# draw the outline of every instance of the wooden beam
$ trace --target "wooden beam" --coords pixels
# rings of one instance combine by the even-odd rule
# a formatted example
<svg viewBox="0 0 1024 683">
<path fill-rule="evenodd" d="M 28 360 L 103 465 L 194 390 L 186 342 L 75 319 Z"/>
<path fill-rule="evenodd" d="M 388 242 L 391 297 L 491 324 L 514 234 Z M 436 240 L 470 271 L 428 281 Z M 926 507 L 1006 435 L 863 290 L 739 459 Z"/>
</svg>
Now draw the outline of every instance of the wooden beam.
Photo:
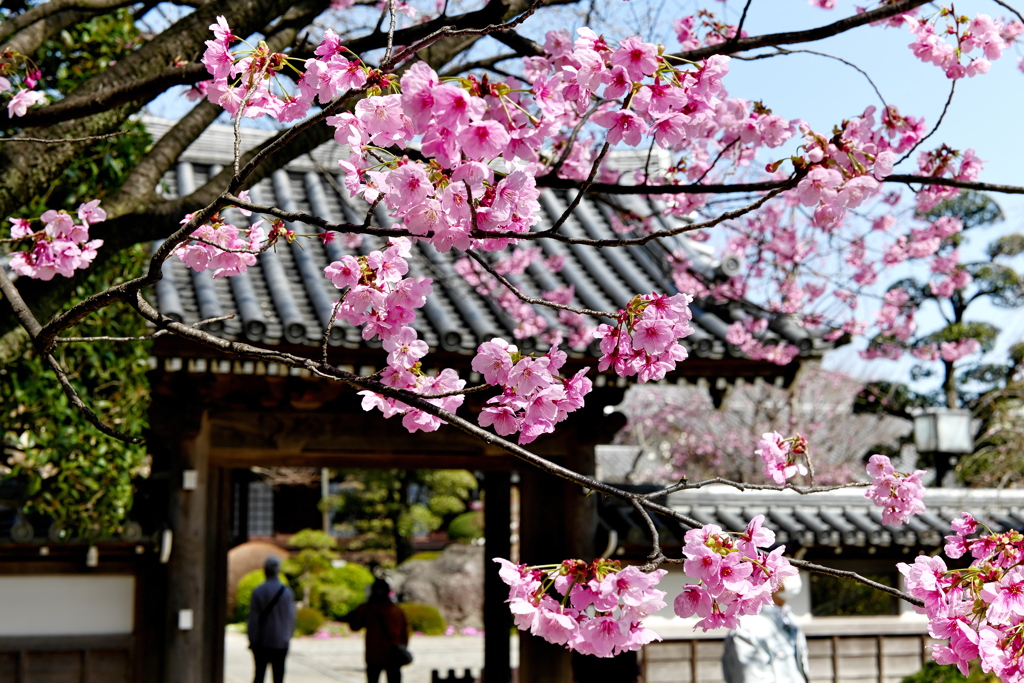
<svg viewBox="0 0 1024 683">
<path fill-rule="evenodd" d="M 385 452 L 375 451 L 353 452 L 308 450 L 297 453 L 283 453 L 279 451 L 248 448 L 221 447 L 211 450 L 210 460 L 213 465 L 226 468 L 273 467 L 312 467 L 380 469 L 463 469 L 487 471 L 495 470 L 506 471 L 514 469 L 518 464 L 511 456 L 493 457 L 470 454 L 449 454 L 414 452 Z"/>
</svg>

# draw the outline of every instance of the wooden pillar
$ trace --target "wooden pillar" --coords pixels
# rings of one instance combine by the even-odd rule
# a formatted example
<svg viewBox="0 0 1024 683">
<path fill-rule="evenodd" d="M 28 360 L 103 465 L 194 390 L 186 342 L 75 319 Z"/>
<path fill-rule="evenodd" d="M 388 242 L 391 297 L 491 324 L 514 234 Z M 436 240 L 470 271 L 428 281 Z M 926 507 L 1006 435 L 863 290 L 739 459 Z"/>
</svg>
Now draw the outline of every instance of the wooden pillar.
<svg viewBox="0 0 1024 683">
<path fill-rule="evenodd" d="M 579 558 L 589 562 L 595 555 L 594 543 L 597 525 L 596 499 L 587 496 L 580 486 L 534 469 L 521 471 L 521 522 L 520 526 L 521 552 L 520 562 L 530 565 L 555 563 L 570 558 Z M 520 667 L 518 680 L 533 683 L 568 683 L 572 681 L 570 653 L 563 647 L 551 644 L 540 638 L 523 633 L 520 638 Z M 595 469 L 594 446 L 580 444 L 571 436 L 566 441 L 571 444 L 563 462 L 567 466 L 583 474 L 593 475 Z"/>
<path fill-rule="evenodd" d="M 511 483 L 509 473 L 504 471 L 490 471 L 485 474 L 483 487 L 484 497 L 485 551 L 484 558 L 484 666 L 486 683 L 509 683 L 511 671 L 509 647 L 512 618 L 505 601 L 508 596 L 508 586 L 498 577 L 499 565 L 491 560 L 496 557 L 508 559 L 511 553 Z"/>
<path fill-rule="evenodd" d="M 209 422 L 205 414 L 201 417 L 198 431 L 183 435 L 175 458 L 170 467 L 170 496 L 169 526 L 173 533 L 173 543 L 168 565 L 167 618 L 164 683 L 205 683 L 208 679 L 213 644 L 208 633 L 208 565 L 209 559 L 208 534 L 209 512 L 208 508 L 209 474 Z M 187 470 L 193 470 L 196 476 L 195 489 L 183 488 Z M 186 610 L 191 610 L 191 629 L 181 629 L 181 622 Z"/>
</svg>

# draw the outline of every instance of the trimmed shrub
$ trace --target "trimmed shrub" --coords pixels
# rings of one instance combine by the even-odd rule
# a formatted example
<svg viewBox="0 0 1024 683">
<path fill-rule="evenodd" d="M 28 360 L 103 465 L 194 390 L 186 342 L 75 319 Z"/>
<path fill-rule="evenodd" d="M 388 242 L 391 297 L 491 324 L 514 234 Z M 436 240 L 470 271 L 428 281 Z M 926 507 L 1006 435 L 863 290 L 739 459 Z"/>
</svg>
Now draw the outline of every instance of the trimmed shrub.
<svg viewBox="0 0 1024 683">
<path fill-rule="evenodd" d="M 461 514 L 451 521 L 448 527 L 448 534 L 451 539 L 463 542 L 467 542 L 484 537 L 484 523 L 482 511 L 472 511 Z"/>
<path fill-rule="evenodd" d="M 321 609 L 324 615 L 330 620 L 339 621 L 351 612 L 356 607 L 365 601 L 365 593 L 361 591 L 357 593 L 348 585 L 336 585 L 320 584 L 319 589 Z"/>
<path fill-rule="evenodd" d="M 240 622 L 244 622 L 247 620 L 250 608 L 251 596 L 256 587 L 263 583 L 265 579 L 265 574 L 263 570 L 255 570 L 244 575 L 240 580 L 236 590 L 234 605 L 234 620 Z"/>
<path fill-rule="evenodd" d="M 298 532 L 291 537 L 289 544 L 294 547 L 302 549 L 330 550 L 337 548 L 337 542 L 332 536 L 320 530 L 312 529 L 305 529 Z"/>
<path fill-rule="evenodd" d="M 403 610 L 408 621 L 410 629 L 415 632 L 419 632 L 428 635 L 443 635 L 447 626 L 446 620 L 436 608 L 430 605 L 418 603 L 400 603 L 399 607 Z"/>
<path fill-rule="evenodd" d="M 296 633 L 300 635 L 313 635 L 325 621 L 324 615 L 320 611 L 310 607 L 303 607 L 296 612 Z"/>
<path fill-rule="evenodd" d="M 311 595 L 315 594 L 322 612 L 331 620 L 339 620 L 365 601 L 367 588 L 374 580 L 373 574 L 363 566 L 351 562 L 341 567 L 336 567 L 315 575 L 315 583 Z"/>
</svg>

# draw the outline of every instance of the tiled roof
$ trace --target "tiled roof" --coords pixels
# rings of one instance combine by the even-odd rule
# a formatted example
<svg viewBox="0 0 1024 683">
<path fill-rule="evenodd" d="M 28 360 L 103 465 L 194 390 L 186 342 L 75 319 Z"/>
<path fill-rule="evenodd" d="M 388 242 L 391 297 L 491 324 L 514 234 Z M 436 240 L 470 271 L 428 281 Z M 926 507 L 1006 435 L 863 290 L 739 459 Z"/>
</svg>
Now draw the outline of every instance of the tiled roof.
<svg viewBox="0 0 1024 683">
<path fill-rule="evenodd" d="M 322 246 L 319 240 L 299 240 L 259 255 L 258 263 L 242 275 L 214 280 L 209 272 L 195 273 L 173 258 L 165 264 L 163 280 L 155 288 L 160 312 L 187 323 L 236 313 L 236 318 L 205 327 L 219 336 L 261 344 L 319 345 L 339 290 L 323 277 L 324 266 L 348 253 L 366 253 L 380 246 L 377 238 L 365 238 L 362 246 L 352 251 L 336 241 Z M 535 263 L 524 275 L 509 279 L 527 294 L 535 296 L 570 285 L 575 288 L 574 304 L 593 309 L 614 311 L 625 306 L 634 293 L 676 292 L 664 262 L 665 248 L 684 250 L 697 270 L 709 276 L 720 266 L 702 245 L 681 236 L 646 245 L 605 249 L 541 240 L 543 256 L 564 255 L 565 267 L 556 274 Z M 488 297 L 481 295 L 454 273 L 455 253 L 440 254 L 427 243 L 418 243 L 410 263 L 410 273 L 434 278 L 434 293 L 419 312 L 413 325 L 432 350 L 471 354 L 481 342 L 498 335 L 511 340 L 514 321 Z M 250 190 L 253 200 L 289 210 L 310 211 L 329 220 L 360 222 L 368 205 L 348 196 L 332 162 L 330 144 L 274 173 Z M 164 191 L 168 197 L 188 193 L 230 161 L 231 140 L 229 127 L 214 127 L 184 154 L 175 170 L 164 177 Z M 728 324 L 747 315 L 737 305 L 728 308 L 698 301 L 693 305 L 695 333 L 685 341 L 692 355 L 709 359 L 738 355 L 724 340 Z M 568 235 L 602 239 L 616 237 L 609 223 L 609 207 L 587 196 L 562 229 Z M 819 355 L 828 345 L 784 318 L 777 318 L 766 333 L 768 339 L 784 339 L 799 346 L 804 355 Z M 536 229 L 548 228 L 552 217 L 561 214 L 570 198 L 564 193 L 544 189 L 540 199 L 545 216 Z M 353 348 L 364 345 L 358 330 L 341 320 L 333 327 L 330 345 Z M 654 214 L 661 224 L 670 228 L 677 219 L 657 214 L 657 205 L 632 197 L 627 208 L 639 214 Z M 258 142 L 268 134 L 250 131 L 242 148 Z M 540 310 L 551 328 L 560 326 L 552 310 Z M 167 122 L 147 123 L 156 138 L 167 128 Z M 232 208 L 227 214 L 234 224 L 244 226 L 247 220 Z M 383 209 L 375 214 L 376 223 L 386 226 L 390 221 Z M 544 346 L 533 340 L 519 340 L 526 349 Z M 308 234 L 313 229 L 304 225 L 290 225 L 291 229 Z"/>
<path fill-rule="evenodd" d="M 777 542 L 802 547 L 894 547 L 934 549 L 944 544 L 944 536 L 950 534 L 950 522 L 967 510 L 996 533 L 1014 529 L 1024 531 L 1024 490 L 962 489 L 928 488 L 925 493 L 926 512 L 912 517 L 907 523 L 895 527 L 882 524 L 880 509 L 864 496 L 863 488 L 845 489 L 803 496 L 793 491 L 739 491 L 730 487 L 716 485 L 672 494 L 667 497 L 668 506 L 702 524 L 716 524 L 728 531 L 743 531 L 751 518 L 759 514 L 765 514 L 764 526 L 775 531 Z M 641 544 L 645 542 L 646 527 L 629 505 L 607 500 L 601 510 L 601 518 L 606 526 L 615 530 L 624 543 L 628 539 Z M 663 544 L 681 543 L 685 528 L 670 520 L 655 518 L 664 531 Z"/>
</svg>

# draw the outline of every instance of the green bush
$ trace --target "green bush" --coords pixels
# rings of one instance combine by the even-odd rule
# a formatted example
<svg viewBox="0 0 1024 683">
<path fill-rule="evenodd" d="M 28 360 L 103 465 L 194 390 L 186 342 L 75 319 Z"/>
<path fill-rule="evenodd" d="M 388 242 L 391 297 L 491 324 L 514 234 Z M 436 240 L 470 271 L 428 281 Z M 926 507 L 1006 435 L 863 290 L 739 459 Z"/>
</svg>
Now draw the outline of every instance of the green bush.
<svg viewBox="0 0 1024 683">
<path fill-rule="evenodd" d="M 447 622 L 437 609 L 430 605 L 415 603 L 402 603 L 398 605 L 405 614 L 411 630 L 428 635 L 440 635 L 444 633 L 447 626 Z"/>
<path fill-rule="evenodd" d="M 351 562 L 341 567 L 332 568 L 315 576 L 317 586 L 310 592 L 317 595 L 322 612 L 331 620 L 339 620 L 366 600 L 366 589 L 374 580 L 373 574 L 363 566 Z"/>
<path fill-rule="evenodd" d="M 236 590 L 234 605 L 234 615 L 235 621 L 242 622 L 247 620 L 250 608 L 251 596 L 256 587 L 263 583 L 265 579 L 265 574 L 263 570 L 255 570 L 244 575 L 240 580 Z"/>
<path fill-rule="evenodd" d="M 365 592 L 366 588 L 374 582 L 374 576 L 370 570 L 360 564 L 348 563 L 340 567 L 333 568 L 322 574 L 319 578 L 321 582 L 331 585 L 344 585 L 360 592 Z"/>
<path fill-rule="evenodd" d="M 291 537 L 289 544 L 294 547 L 302 549 L 310 549 L 323 550 L 334 549 L 338 546 L 336 540 L 330 535 L 321 530 L 311 529 L 305 529 L 298 532 Z"/>
<path fill-rule="evenodd" d="M 968 677 L 963 676 L 955 665 L 940 665 L 933 661 L 928 661 L 921 670 L 903 679 L 902 683 L 998 683 L 999 679 L 993 674 L 982 673 L 976 661 L 972 665 Z"/>
<path fill-rule="evenodd" d="M 484 524 L 482 512 L 476 511 L 464 513 L 456 517 L 449 525 L 448 530 L 448 534 L 451 539 L 465 542 L 484 537 Z"/>
<path fill-rule="evenodd" d="M 303 607 L 296 612 L 296 633 L 300 635 L 311 635 L 315 633 L 325 621 L 324 615 L 320 611 L 310 607 Z"/>
<path fill-rule="evenodd" d="M 349 585 L 334 585 L 320 584 L 319 591 L 321 610 L 329 620 L 339 621 L 354 609 L 365 601 L 365 593 L 361 591 L 357 593 Z"/>
</svg>

